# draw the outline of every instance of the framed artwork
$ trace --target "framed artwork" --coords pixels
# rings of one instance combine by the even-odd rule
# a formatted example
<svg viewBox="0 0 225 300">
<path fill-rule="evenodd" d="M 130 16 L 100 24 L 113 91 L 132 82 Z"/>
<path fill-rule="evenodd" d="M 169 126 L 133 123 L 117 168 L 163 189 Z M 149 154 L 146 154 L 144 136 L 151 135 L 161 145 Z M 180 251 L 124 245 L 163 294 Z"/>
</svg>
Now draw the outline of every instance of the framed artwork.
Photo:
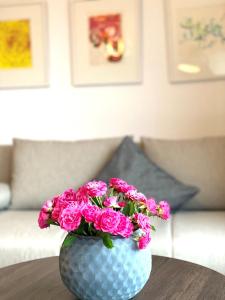
<svg viewBox="0 0 225 300">
<path fill-rule="evenodd" d="M 141 0 L 97 0 L 87 1 L 72 0 L 70 8 L 71 48 L 72 64 L 72 83 L 75 85 L 94 85 L 111 84 L 134 83 L 141 82 L 141 47 L 142 40 L 141 35 Z"/>
<path fill-rule="evenodd" d="M 225 79 L 225 0 L 165 0 L 166 14 L 166 28 L 168 44 L 168 61 L 169 77 L 172 82 L 179 82 L 205 80 Z"/>
<path fill-rule="evenodd" d="M 34 2 L 4 1 L 0 1 L 0 88 L 13 88 L 43 86 L 48 85 L 47 66 L 47 37 L 46 33 L 47 29 L 46 18 L 46 6 L 44 2 Z"/>
</svg>

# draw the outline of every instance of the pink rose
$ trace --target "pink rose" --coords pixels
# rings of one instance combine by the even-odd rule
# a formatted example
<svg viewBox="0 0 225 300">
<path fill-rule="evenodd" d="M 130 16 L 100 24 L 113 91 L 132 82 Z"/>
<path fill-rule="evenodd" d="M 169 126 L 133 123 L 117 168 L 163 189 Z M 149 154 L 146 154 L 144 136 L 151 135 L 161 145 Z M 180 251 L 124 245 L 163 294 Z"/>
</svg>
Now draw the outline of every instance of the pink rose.
<svg viewBox="0 0 225 300">
<path fill-rule="evenodd" d="M 103 203 L 105 205 L 103 206 L 110 207 L 118 207 L 117 198 L 116 196 L 111 196 L 113 197 L 109 197 L 105 199 Z"/>
<path fill-rule="evenodd" d="M 133 232 L 134 228 L 133 225 L 128 217 L 124 216 L 121 212 L 120 217 L 120 221 L 115 231 L 114 232 L 115 235 L 121 235 L 123 237 L 127 238 L 131 236 Z"/>
<path fill-rule="evenodd" d="M 69 232 L 72 231 L 76 230 L 79 226 L 81 222 L 81 218 L 82 218 L 80 207 L 75 205 L 71 205 L 73 206 L 69 206 L 61 211 L 59 218 L 60 227 L 63 229 L 64 229 Z"/>
<path fill-rule="evenodd" d="M 85 219 L 85 221 L 89 223 L 94 222 L 95 222 L 97 216 L 100 211 L 100 208 L 98 206 L 92 205 L 86 205 L 82 211 L 82 214 Z"/>
<path fill-rule="evenodd" d="M 141 251 L 141 249 L 145 249 L 147 247 L 151 240 L 150 234 L 148 231 L 144 236 L 140 237 L 138 241 L 138 247 Z"/>
<path fill-rule="evenodd" d="M 47 200 L 43 205 L 41 209 L 43 212 L 50 213 L 53 209 L 53 200 Z"/>
<path fill-rule="evenodd" d="M 147 232 L 148 231 L 149 231 L 151 227 L 150 222 L 150 218 L 147 216 L 141 213 L 135 213 L 134 215 L 134 219 L 137 223 L 139 227 L 140 228 Z"/>
<path fill-rule="evenodd" d="M 120 192 L 125 193 L 131 190 L 136 190 L 136 188 L 134 186 L 130 185 L 125 181 L 119 178 L 111 178 L 110 181 L 110 187 L 114 188 L 117 192 Z"/>
<path fill-rule="evenodd" d="M 158 216 L 165 220 L 167 220 L 170 216 L 170 204 L 169 206 L 168 202 L 164 201 L 160 201 L 159 203 L 158 210 Z"/>
<path fill-rule="evenodd" d="M 138 201 L 146 203 L 147 199 L 145 195 L 136 191 L 137 190 L 131 190 L 125 193 L 126 198 L 127 198 L 134 201 Z"/>
<path fill-rule="evenodd" d="M 112 234 L 115 232 L 118 225 L 120 221 L 120 213 L 110 208 L 104 208 L 106 209 L 102 209 L 99 214 L 98 214 L 94 223 L 94 227 L 98 230 L 105 232 L 112 233 Z"/>
<path fill-rule="evenodd" d="M 50 218 L 49 219 L 49 214 L 41 210 L 39 214 L 38 221 L 39 227 L 42 229 L 49 227 L 49 225 L 48 221 Z"/>
<path fill-rule="evenodd" d="M 101 181 L 92 181 L 90 182 L 89 182 L 84 186 L 88 195 L 91 197 L 100 197 L 106 194 L 107 190 L 107 184 L 105 182 Z"/>
<path fill-rule="evenodd" d="M 157 206 L 156 202 L 154 198 L 149 198 L 151 199 L 147 199 L 146 203 L 147 209 L 152 213 L 150 214 L 156 215 L 157 213 Z"/>
</svg>

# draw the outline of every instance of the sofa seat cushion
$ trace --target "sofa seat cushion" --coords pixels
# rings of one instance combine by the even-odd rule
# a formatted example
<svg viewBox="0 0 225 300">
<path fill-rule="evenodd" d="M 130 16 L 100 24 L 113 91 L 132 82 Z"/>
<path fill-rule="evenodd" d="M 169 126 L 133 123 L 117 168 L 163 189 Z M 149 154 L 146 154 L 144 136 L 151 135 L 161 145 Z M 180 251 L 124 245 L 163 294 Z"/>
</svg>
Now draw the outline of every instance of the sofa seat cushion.
<svg viewBox="0 0 225 300">
<path fill-rule="evenodd" d="M 12 209 L 40 209 L 43 202 L 57 194 L 62 193 L 65 189 L 72 188 L 77 188 L 96 176 L 106 163 L 112 156 L 114 152 L 123 138 L 111 138 L 107 139 L 101 139 L 81 141 L 36 141 L 14 139 L 13 158 L 12 189 Z"/>
<path fill-rule="evenodd" d="M 186 260 L 205 266 L 222 273 L 225 275 L 225 210 L 220 212 L 182 212 L 176 213 L 173 217 L 173 254 L 175 258 Z"/>
<path fill-rule="evenodd" d="M 52 226 L 51 228 L 41 230 L 38 226 L 37 221 L 39 211 L 2 211 L 0 214 L 0 267 L 2 267 L 13 264 L 25 261 L 46 257 L 52 256 L 59 255 L 60 247 L 66 234 L 64 231 Z"/>
<path fill-rule="evenodd" d="M 157 255 L 169 257 L 172 257 L 172 219 L 173 215 L 169 220 L 165 221 L 161 219 L 152 217 L 151 221 L 152 225 L 154 225 L 156 229 L 156 231 L 152 231 L 151 236 L 152 237 L 151 242 L 151 250 L 153 255 Z"/>
</svg>

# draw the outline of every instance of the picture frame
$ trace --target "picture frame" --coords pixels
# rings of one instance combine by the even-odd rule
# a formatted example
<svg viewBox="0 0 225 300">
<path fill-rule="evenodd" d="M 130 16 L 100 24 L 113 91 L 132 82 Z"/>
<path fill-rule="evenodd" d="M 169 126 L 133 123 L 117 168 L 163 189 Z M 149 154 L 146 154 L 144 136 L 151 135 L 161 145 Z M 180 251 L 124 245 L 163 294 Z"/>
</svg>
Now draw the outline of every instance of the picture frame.
<svg viewBox="0 0 225 300">
<path fill-rule="evenodd" d="M 3 47 L 0 48 L 0 88 L 30 88 L 35 87 L 48 86 L 48 70 L 47 66 L 48 62 L 47 41 L 47 6 L 45 1 L 21 1 L 0 1 L 0 40 Z"/>
<path fill-rule="evenodd" d="M 141 59 L 142 55 L 141 16 L 142 0 L 70 0 L 70 32 L 71 40 L 72 84 L 76 86 L 93 85 L 131 84 L 136 84 L 142 82 L 142 66 Z"/>
<path fill-rule="evenodd" d="M 165 0 L 165 15 L 166 33 L 168 52 L 167 50 L 168 64 L 168 73 L 170 82 L 177 83 L 210 80 L 218 80 L 225 79 L 225 0 Z"/>
</svg>

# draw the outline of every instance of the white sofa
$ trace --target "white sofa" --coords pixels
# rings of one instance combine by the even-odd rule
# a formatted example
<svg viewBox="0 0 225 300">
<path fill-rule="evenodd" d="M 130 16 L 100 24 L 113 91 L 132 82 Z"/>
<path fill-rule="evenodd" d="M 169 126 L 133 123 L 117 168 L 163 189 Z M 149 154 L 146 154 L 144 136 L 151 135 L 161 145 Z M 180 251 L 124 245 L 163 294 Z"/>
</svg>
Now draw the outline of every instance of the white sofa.
<svg viewBox="0 0 225 300">
<path fill-rule="evenodd" d="M 216 210 L 211 209 L 205 210 L 185 210 L 174 213 L 170 220 L 166 222 L 158 219 L 152 221 L 156 225 L 157 231 L 153 235 L 151 245 L 153 254 L 178 258 L 200 264 L 225 274 L 225 210 L 216 208 Z M 13 146 L 0 146 L 0 182 L 4 182 L 12 185 L 12 204 L 9 209 L 0 211 L 0 267 L 25 261 L 50 256 L 58 255 L 60 246 L 65 236 L 65 232 L 56 228 L 41 230 L 37 226 L 38 209 L 31 209 L 32 205 L 26 208 L 27 199 L 25 199 L 19 208 L 18 200 L 21 196 L 17 198 L 17 204 L 13 203 L 15 196 L 13 189 L 18 188 L 20 181 L 16 180 L 14 176 L 21 176 L 20 173 L 24 176 L 23 163 L 22 168 L 15 165 L 18 158 L 18 153 L 15 155 Z M 83 169 L 88 160 L 88 168 L 81 177 L 87 181 L 97 174 L 119 144 L 120 140 L 111 142 L 103 147 L 104 141 L 96 141 L 90 145 L 90 141 L 78 142 L 77 146 L 80 150 L 76 153 L 78 162 L 77 168 Z M 29 193 L 28 189 L 33 189 L 29 184 L 26 191 L 26 187 L 19 191 L 21 195 L 24 191 L 24 199 Z M 50 184 L 53 179 L 46 175 L 46 183 Z M 79 152 L 83 154 L 85 151 L 85 159 L 79 157 Z M 91 155 L 96 152 L 96 156 L 92 163 Z M 195 182 L 186 182 L 189 184 L 198 184 Z M 155 155 L 156 161 L 161 159 Z M 100 148 L 94 149 L 102 143 Z M 208 139 L 210 143 L 214 139 Z M 40 201 L 46 200 L 41 197 Z M 34 151 L 30 151 L 34 156 Z M 77 164 L 74 160 L 72 164 Z M 32 180 L 27 177 L 27 181 Z M 38 183 L 40 188 L 42 183 Z M 36 190 L 34 186 L 34 195 Z M 224 198 L 224 207 L 225 205 L 225 196 Z M 168 169 L 168 165 L 164 166 Z"/>
</svg>

